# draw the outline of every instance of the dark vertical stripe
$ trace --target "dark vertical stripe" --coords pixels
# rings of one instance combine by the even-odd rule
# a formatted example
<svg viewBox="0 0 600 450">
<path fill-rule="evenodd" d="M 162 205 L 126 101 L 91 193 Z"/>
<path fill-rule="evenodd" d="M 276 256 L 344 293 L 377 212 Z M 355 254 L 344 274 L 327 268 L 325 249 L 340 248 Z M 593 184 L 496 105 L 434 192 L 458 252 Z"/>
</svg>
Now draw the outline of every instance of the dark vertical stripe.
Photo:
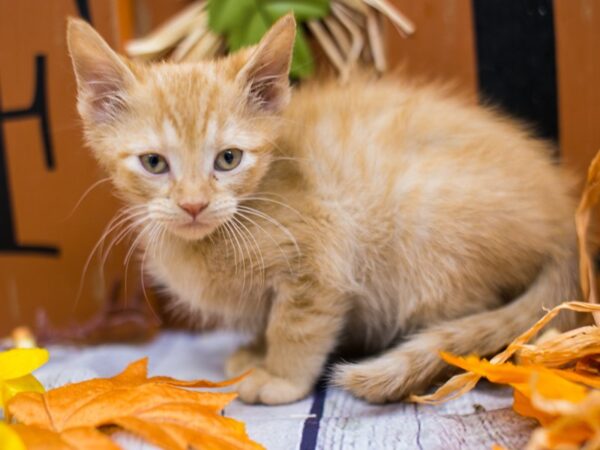
<svg viewBox="0 0 600 450">
<path fill-rule="evenodd" d="M 505 111 L 525 120 L 534 126 L 540 136 L 557 140 L 558 132 L 557 93 L 553 6 L 552 0 L 473 0 L 473 10 L 475 23 L 479 86 L 482 99 L 502 106 Z"/>
<path fill-rule="evenodd" d="M 322 379 L 317 386 L 313 398 L 313 402 L 310 410 L 310 414 L 315 416 L 307 419 L 304 424 L 302 434 L 300 445 L 300 450 L 314 450 L 316 447 L 321 419 L 323 414 L 324 407 L 326 396 L 326 382 Z"/>
<path fill-rule="evenodd" d="M 52 141 L 50 134 L 50 127 L 48 105 L 48 98 L 46 80 L 46 60 L 44 55 L 37 54 L 36 57 L 36 86 L 35 95 L 32 106 L 32 110 L 36 111 L 40 116 L 40 130 L 43 142 L 45 155 L 46 165 L 49 170 L 54 170 L 56 167 L 54 156 Z"/>
<path fill-rule="evenodd" d="M 87 22 L 92 23 L 92 20 L 89 5 L 88 0 L 76 0 L 76 3 L 80 17 L 86 20 Z"/>
</svg>

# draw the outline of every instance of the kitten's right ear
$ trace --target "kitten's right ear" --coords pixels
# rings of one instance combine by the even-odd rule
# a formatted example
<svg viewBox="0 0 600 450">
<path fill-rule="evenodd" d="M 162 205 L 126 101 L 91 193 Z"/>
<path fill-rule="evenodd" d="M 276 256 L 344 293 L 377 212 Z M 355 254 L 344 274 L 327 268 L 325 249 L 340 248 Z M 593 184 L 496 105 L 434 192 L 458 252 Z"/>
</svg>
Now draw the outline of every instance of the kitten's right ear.
<svg viewBox="0 0 600 450">
<path fill-rule="evenodd" d="M 127 90 L 135 81 L 135 76 L 126 64 L 88 23 L 80 19 L 68 18 L 67 41 L 70 55 L 72 60 L 78 87 L 78 109 L 84 119 L 100 123 L 110 121 L 120 111 L 126 107 L 125 99 Z"/>
<path fill-rule="evenodd" d="M 237 79 L 246 86 L 251 104 L 257 108 L 269 112 L 278 112 L 288 103 L 290 95 L 288 75 L 290 69 L 296 32 L 296 24 L 293 14 L 290 13 L 278 20 L 267 32 L 252 52 L 249 59 L 238 74 Z"/>
</svg>

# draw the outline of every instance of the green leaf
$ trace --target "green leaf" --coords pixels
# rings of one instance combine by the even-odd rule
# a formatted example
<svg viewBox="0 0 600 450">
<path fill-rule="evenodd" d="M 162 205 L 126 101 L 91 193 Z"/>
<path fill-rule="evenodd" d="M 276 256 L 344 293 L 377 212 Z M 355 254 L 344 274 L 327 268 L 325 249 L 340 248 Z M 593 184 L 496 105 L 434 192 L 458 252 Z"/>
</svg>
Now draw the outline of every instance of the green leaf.
<svg viewBox="0 0 600 450">
<path fill-rule="evenodd" d="M 296 40 L 294 44 L 294 50 L 290 73 L 293 78 L 305 78 L 311 75 L 314 70 L 314 61 L 310 47 L 305 37 L 303 30 L 300 27 L 297 31 Z"/>
<path fill-rule="evenodd" d="M 245 45 L 252 45 L 258 43 L 262 37 L 268 30 L 272 24 L 266 17 L 261 14 L 256 14 L 251 17 L 247 27 L 246 34 Z"/>
<path fill-rule="evenodd" d="M 307 20 L 321 18 L 325 16 L 329 13 L 329 0 L 288 0 L 286 1 L 265 1 L 261 2 L 263 8 L 269 15 L 269 16 L 278 18 L 286 14 L 291 11 L 293 11 L 297 21 L 302 22 Z"/>
<path fill-rule="evenodd" d="M 227 35 L 227 42 L 229 51 L 234 51 L 238 50 L 246 45 L 245 42 L 245 29 L 241 27 L 235 28 Z"/>
<path fill-rule="evenodd" d="M 222 33 L 240 26 L 244 21 L 248 14 L 252 14 L 255 7 L 255 0 L 208 0 L 208 23 L 210 28 L 217 33 Z"/>
<path fill-rule="evenodd" d="M 209 25 L 212 30 L 225 36 L 230 51 L 234 51 L 246 46 L 256 44 L 266 32 L 278 19 L 291 11 L 293 12 L 299 24 L 308 20 L 321 18 L 329 14 L 330 0 L 208 0 Z M 294 55 L 292 63 L 291 76 L 296 77 L 306 77 L 312 74 L 315 66 L 310 48 L 300 26 L 297 35 L 294 47 Z"/>
</svg>

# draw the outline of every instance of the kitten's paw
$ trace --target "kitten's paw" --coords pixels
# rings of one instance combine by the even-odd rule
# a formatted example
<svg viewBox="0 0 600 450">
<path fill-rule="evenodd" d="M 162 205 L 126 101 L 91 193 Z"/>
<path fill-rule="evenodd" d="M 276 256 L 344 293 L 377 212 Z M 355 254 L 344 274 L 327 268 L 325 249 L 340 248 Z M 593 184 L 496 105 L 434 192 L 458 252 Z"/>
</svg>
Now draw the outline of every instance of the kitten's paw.
<svg viewBox="0 0 600 450">
<path fill-rule="evenodd" d="M 290 380 L 272 375 L 262 368 L 255 368 L 250 375 L 241 381 L 238 387 L 239 398 L 246 403 L 260 403 L 272 405 L 291 403 L 301 399 L 308 395 L 313 385 L 300 384 Z"/>
<path fill-rule="evenodd" d="M 356 364 L 341 364 L 336 366 L 332 380 L 334 384 L 369 402 L 378 404 L 398 401 L 417 391 L 421 390 L 426 383 L 425 376 L 412 369 L 410 364 L 400 364 L 396 360 L 394 364 L 384 358 L 375 358 L 375 359 Z"/>
<path fill-rule="evenodd" d="M 225 367 L 225 372 L 228 377 L 236 377 L 249 370 L 261 365 L 264 359 L 263 355 L 255 350 L 245 347 L 241 347 L 228 357 Z"/>
</svg>

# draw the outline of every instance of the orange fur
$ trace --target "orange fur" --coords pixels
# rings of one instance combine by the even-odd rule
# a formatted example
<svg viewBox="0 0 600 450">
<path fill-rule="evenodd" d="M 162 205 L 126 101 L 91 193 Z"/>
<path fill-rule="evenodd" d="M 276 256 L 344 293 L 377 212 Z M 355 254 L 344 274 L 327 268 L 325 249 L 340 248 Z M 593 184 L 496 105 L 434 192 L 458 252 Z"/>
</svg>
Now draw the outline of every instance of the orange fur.
<svg viewBox="0 0 600 450">
<path fill-rule="evenodd" d="M 226 368 L 232 375 L 253 366 L 255 370 L 239 387 L 243 401 L 276 404 L 295 401 L 308 394 L 332 352 L 350 349 L 372 355 L 370 360 L 333 367 L 334 382 L 373 402 L 398 400 L 411 392 L 423 390 L 447 370 L 436 351 L 489 354 L 499 350 L 543 313 L 542 308 L 577 296 L 573 207 L 568 178 L 549 158 L 549 145 L 533 138 L 523 127 L 491 110 L 468 104 L 433 86 L 416 86 L 400 79 L 370 80 L 364 76 L 342 87 L 334 81 L 307 83 L 290 94 L 287 78 L 295 25 L 289 16 L 278 22 L 258 46 L 216 61 L 182 65 L 169 64 L 141 65 L 116 56 L 86 23 L 70 21 L 69 43 L 79 84 L 79 106 L 88 140 L 100 163 L 108 170 L 120 195 L 128 202 L 145 248 L 144 259 L 148 272 L 171 293 L 180 308 L 220 317 L 226 325 L 252 332 L 257 339 L 231 356 Z M 212 168 L 217 153 L 231 147 L 244 151 L 241 165 L 228 173 Z M 159 176 L 143 171 L 137 155 L 150 152 L 164 155 L 172 170 Z M 177 205 L 191 202 L 210 204 L 194 221 Z"/>
</svg>

